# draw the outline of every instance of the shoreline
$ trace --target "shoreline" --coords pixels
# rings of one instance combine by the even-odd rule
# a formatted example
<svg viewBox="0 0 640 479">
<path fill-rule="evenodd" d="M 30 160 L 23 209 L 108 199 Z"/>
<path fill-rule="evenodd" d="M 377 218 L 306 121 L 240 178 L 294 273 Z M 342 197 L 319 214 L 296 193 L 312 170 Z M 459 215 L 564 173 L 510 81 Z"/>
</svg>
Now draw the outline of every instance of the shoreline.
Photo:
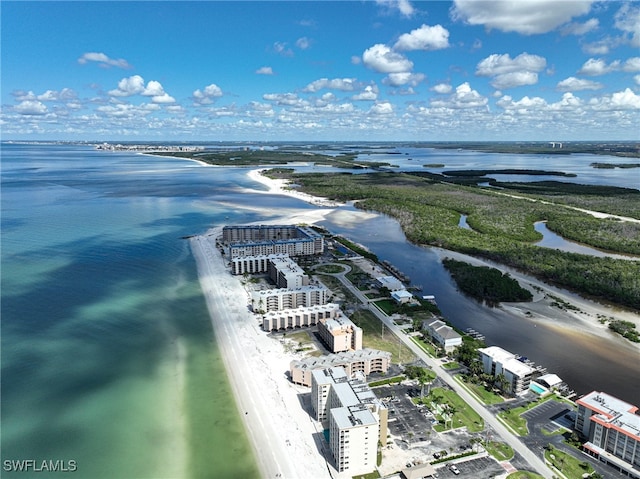
<svg viewBox="0 0 640 479">
<path fill-rule="evenodd" d="M 199 280 L 205 297 L 216 339 L 234 395 L 236 404 L 251 443 L 258 467 L 264 477 L 313 477 L 318 479 L 336 477 L 330 471 L 337 473 L 327 462 L 318 449 L 323 446 L 322 431 L 308 413 L 308 389 L 291 383 L 286 375 L 292 357 L 284 351 L 283 345 L 260 329 L 254 314 L 248 308 L 247 293 L 241 283 L 241 278 L 232 276 L 225 266 L 223 257 L 215 246 L 215 239 L 221 232 L 221 227 L 216 227 L 201 235 L 190 238 L 191 249 L 196 260 Z M 281 217 L 278 222 L 291 222 L 299 216 Z"/>
<path fill-rule="evenodd" d="M 262 173 L 271 168 L 260 168 L 256 169 L 252 169 L 246 174 L 250 179 L 262 184 L 268 188 L 267 194 L 279 194 L 299 199 L 316 206 L 329 207 L 333 208 L 346 205 L 346 204 L 324 198 L 311 195 L 297 190 L 291 187 L 289 180 L 281 179 L 274 179 L 266 177 Z M 251 193 L 256 193 L 256 190 L 250 189 Z M 263 191 L 257 191 L 263 193 Z"/>
</svg>

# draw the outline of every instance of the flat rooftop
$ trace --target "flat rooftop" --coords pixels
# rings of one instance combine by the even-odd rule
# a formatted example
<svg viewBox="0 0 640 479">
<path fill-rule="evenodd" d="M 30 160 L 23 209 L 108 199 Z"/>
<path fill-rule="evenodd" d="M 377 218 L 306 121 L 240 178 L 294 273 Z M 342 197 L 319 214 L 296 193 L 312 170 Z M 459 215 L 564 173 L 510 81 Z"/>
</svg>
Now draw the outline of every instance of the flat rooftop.
<svg viewBox="0 0 640 479">
<path fill-rule="evenodd" d="M 601 423 L 605 424 L 609 424 L 628 435 L 635 436 L 635 439 L 640 441 L 640 415 L 637 414 L 639 408 L 606 393 L 593 391 L 577 400 L 576 403 L 596 412 L 595 418 Z"/>
</svg>

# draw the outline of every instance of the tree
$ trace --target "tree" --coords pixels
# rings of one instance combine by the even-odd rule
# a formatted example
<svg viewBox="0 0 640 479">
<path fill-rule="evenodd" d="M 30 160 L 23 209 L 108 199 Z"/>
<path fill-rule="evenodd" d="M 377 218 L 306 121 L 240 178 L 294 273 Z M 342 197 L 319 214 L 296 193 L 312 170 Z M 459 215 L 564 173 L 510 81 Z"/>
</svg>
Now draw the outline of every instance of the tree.
<svg viewBox="0 0 640 479">
<path fill-rule="evenodd" d="M 494 380 L 494 384 L 498 384 L 500 390 L 504 391 L 505 386 L 509 384 L 509 382 L 504 373 L 499 373 L 501 374 L 496 375 Z"/>
</svg>

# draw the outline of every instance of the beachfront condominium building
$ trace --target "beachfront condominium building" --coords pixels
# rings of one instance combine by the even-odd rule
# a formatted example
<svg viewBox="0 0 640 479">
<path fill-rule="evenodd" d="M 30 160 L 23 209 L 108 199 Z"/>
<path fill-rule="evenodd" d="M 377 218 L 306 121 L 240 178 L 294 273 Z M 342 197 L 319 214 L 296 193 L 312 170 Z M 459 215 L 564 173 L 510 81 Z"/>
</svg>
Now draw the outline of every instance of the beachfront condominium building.
<svg viewBox="0 0 640 479">
<path fill-rule="evenodd" d="M 331 303 L 326 304 L 275 311 L 269 311 L 262 315 L 262 328 L 266 331 L 272 331 L 285 330 L 303 327 L 308 327 L 317 325 L 320 320 L 332 318 L 340 314 L 339 304 Z"/>
<path fill-rule="evenodd" d="M 378 440 L 384 446 L 387 441 L 387 427 L 388 411 L 367 385 L 362 374 L 357 374 L 355 378 L 350 378 L 343 367 L 336 367 L 312 371 L 312 389 L 311 396 L 312 408 L 315 418 L 329 429 L 329 448 L 336 468 L 340 473 L 348 472 L 350 476 L 372 472 L 376 465 Z"/>
<path fill-rule="evenodd" d="M 291 379 L 293 383 L 310 387 L 312 382 L 312 371 L 321 369 L 325 369 L 335 367 L 340 367 L 344 368 L 348 377 L 353 377 L 357 372 L 361 373 L 366 377 L 373 372 L 386 373 L 391 363 L 391 353 L 367 348 L 355 351 L 350 351 L 316 357 L 310 357 L 300 360 L 295 360 L 290 363 L 290 371 Z"/>
<path fill-rule="evenodd" d="M 307 307 L 326 304 L 331 293 L 322 285 L 309 285 L 295 288 L 287 288 L 263 290 L 259 290 L 251 292 L 251 304 L 254 312 L 261 312 L 278 311 L 303 307 Z"/>
<path fill-rule="evenodd" d="M 309 227 L 292 225 L 256 225 L 238 226 L 223 226 L 222 241 L 228 248 L 229 258 L 285 253 L 291 256 L 295 256 L 321 254 L 324 250 L 324 236 Z"/>
<path fill-rule="evenodd" d="M 423 321 L 423 330 L 429 335 L 432 340 L 445 350 L 445 352 L 449 353 L 462 344 L 462 337 L 456 331 L 441 320 L 434 319 L 432 320 Z"/>
<path fill-rule="evenodd" d="M 482 359 L 484 373 L 489 374 L 494 377 L 502 375 L 504 380 L 501 384 L 501 389 L 506 393 L 512 395 L 519 395 L 527 392 L 529 388 L 531 381 L 537 375 L 537 370 L 525 363 L 519 360 L 517 356 L 497 346 L 478 349 Z"/>
<path fill-rule="evenodd" d="M 268 273 L 271 280 L 275 283 L 278 288 L 294 288 L 307 285 L 309 284 L 309 278 L 301 267 L 290 257 L 285 253 L 277 254 L 240 257 L 231 258 L 231 271 L 233 275 Z"/>
<path fill-rule="evenodd" d="M 339 310 L 335 316 L 327 319 L 321 319 L 318 323 L 318 334 L 331 353 L 362 349 L 362 342 L 363 332 L 361 328 L 357 326 Z"/>
<path fill-rule="evenodd" d="M 634 406 L 606 393 L 594 391 L 575 401 L 578 407 L 575 423 L 576 431 L 588 440 L 583 445 L 584 450 L 601 461 L 609 464 L 630 477 L 640 479 L 640 418 L 638 407 Z"/>
</svg>

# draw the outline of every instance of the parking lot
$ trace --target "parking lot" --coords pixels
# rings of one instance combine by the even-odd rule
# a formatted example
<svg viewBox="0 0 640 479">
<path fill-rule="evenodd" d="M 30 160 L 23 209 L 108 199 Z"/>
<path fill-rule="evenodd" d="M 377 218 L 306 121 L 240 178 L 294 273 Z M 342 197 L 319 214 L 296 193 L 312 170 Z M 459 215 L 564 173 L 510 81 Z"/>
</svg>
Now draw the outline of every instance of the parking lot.
<svg viewBox="0 0 640 479">
<path fill-rule="evenodd" d="M 464 478 L 476 478 L 489 479 L 505 473 L 505 471 L 503 467 L 493 459 L 489 457 L 482 457 L 474 459 L 463 461 L 455 464 L 459 471 L 459 475 L 455 475 L 446 464 L 436 465 L 437 469 L 438 479 L 455 478 L 461 479 Z"/>
</svg>

